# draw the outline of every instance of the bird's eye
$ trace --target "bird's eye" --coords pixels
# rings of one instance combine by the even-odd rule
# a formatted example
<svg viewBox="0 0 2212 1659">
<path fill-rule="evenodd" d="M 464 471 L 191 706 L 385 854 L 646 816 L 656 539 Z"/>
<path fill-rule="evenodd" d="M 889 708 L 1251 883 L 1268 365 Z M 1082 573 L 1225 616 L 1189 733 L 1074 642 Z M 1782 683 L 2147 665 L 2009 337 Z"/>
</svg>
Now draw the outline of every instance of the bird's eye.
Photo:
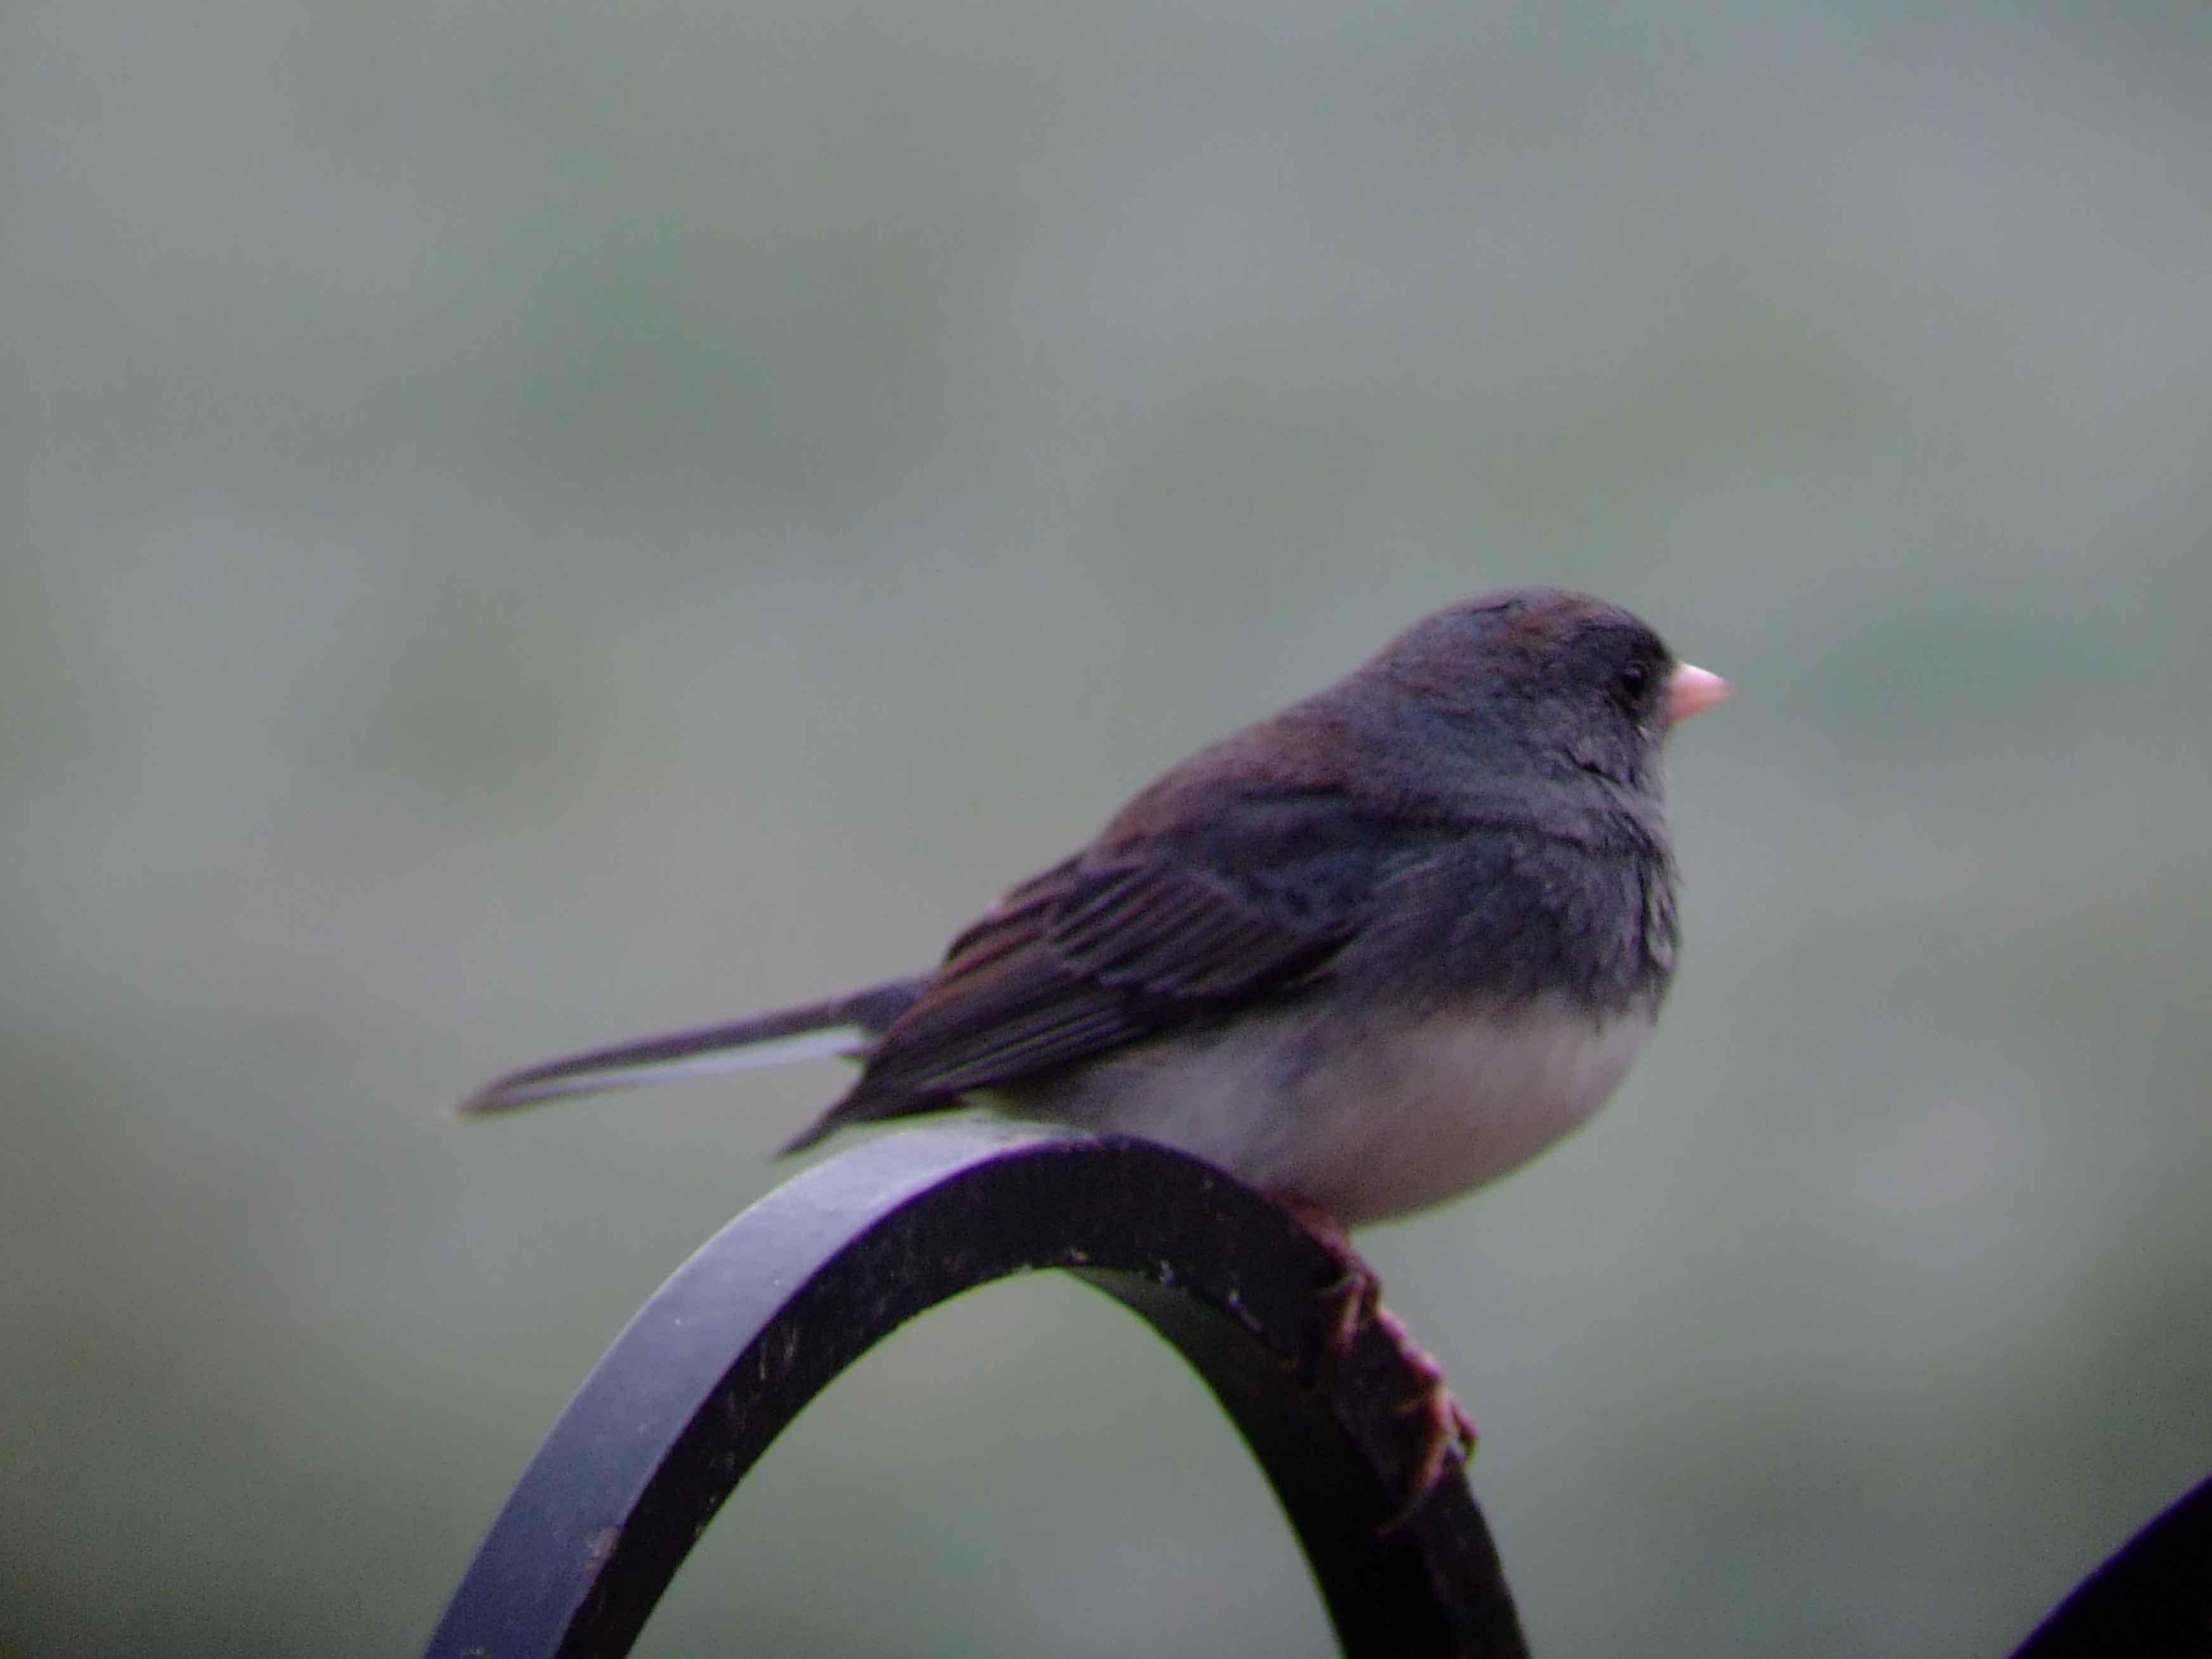
<svg viewBox="0 0 2212 1659">
<path fill-rule="evenodd" d="M 1650 685 L 1653 671 L 1650 664 L 1639 659 L 1630 662 L 1620 670 L 1616 678 L 1616 688 L 1622 700 L 1632 705 L 1640 702 Z"/>
</svg>

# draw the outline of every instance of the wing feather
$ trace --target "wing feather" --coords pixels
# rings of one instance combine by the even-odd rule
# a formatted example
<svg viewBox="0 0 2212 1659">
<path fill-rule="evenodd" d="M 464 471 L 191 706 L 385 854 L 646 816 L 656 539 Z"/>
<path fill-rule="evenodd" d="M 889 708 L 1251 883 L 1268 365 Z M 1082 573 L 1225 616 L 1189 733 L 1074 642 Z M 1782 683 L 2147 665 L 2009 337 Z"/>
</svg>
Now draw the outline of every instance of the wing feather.
<svg viewBox="0 0 2212 1659">
<path fill-rule="evenodd" d="M 1066 872 L 1049 894 L 1036 894 L 970 930 L 921 998 L 877 1044 L 854 1100 L 939 1097 L 1050 1069 L 1182 1024 L 1298 978 L 1317 968 L 1352 934 L 1357 917 L 1344 911 L 1322 918 L 1295 918 L 1209 871 L 1158 856 Z"/>
<path fill-rule="evenodd" d="M 1314 792 L 1248 802 L 1203 841 L 1161 835 L 1081 854 L 1030 879 L 955 940 L 937 975 L 872 1048 L 860 1082 L 793 1146 L 811 1145 L 840 1124 L 940 1109 L 964 1091 L 1009 1084 L 1221 1015 L 1237 1006 L 1291 989 L 1319 974 L 1367 922 L 1381 884 L 1441 844 L 1448 828 L 1382 819 L 1336 793 Z"/>
</svg>

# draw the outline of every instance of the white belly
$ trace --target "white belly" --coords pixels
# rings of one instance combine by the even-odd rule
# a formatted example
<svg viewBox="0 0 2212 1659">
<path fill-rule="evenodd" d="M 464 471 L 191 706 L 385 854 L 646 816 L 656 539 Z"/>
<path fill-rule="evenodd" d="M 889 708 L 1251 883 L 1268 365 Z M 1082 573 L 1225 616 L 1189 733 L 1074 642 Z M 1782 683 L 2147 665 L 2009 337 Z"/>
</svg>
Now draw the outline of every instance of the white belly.
<svg viewBox="0 0 2212 1659">
<path fill-rule="evenodd" d="M 1586 1121 L 1617 1086 L 1652 1030 L 1649 1013 L 1601 1018 L 1559 1002 L 1542 1001 L 1510 1012 L 1489 1008 L 1419 1022 L 1373 1020 L 1354 1034 L 1303 1009 L 1239 1022 L 1220 1031 L 1166 1040 L 1125 1053 L 1053 1085 L 1010 1092 L 1007 1110 L 1164 1141 L 1212 1162 L 1273 1196 L 1301 1198 L 1351 1225 L 1418 1210 L 1465 1193 L 1517 1167 Z"/>
</svg>

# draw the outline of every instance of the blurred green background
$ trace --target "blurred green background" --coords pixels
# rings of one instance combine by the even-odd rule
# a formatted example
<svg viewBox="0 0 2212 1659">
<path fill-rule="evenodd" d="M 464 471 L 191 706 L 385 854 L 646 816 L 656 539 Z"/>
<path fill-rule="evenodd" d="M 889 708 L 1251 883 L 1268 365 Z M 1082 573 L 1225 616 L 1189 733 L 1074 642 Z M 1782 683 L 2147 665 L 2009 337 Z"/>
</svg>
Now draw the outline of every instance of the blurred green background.
<svg viewBox="0 0 2212 1659">
<path fill-rule="evenodd" d="M 1484 1425 L 1476 1480 L 1542 1655 L 2000 1655 L 2094 1561 L 2212 1463 L 2212 15 L 2201 5 L 1215 3 L 819 0 L 616 5 L 33 0 L 0 13 L 0 1054 L 7 1145 L 0 1163 L 0 1649 L 15 1655 L 369 1655 L 418 1645 L 524 1459 L 619 1322 L 700 1238 L 787 1172 L 769 1153 L 840 1085 L 828 1065 L 459 1126 L 446 1108 L 486 1074 L 556 1050 L 811 995 L 922 963 L 1000 885 L 1060 855 L 1158 766 L 1344 670 L 1405 620 L 1456 593 L 1532 580 L 1590 587 L 1637 608 L 1741 695 L 1673 745 L 1688 948 L 1662 1039 L 1595 1127 L 1505 1184 L 1367 1240 L 1393 1296 Z M 1323 1654 L 1330 1642 L 1293 1544 L 1211 1401 L 1124 1314 L 1071 1284 L 1043 1279 L 980 1294 L 909 1329 L 836 1387 L 742 1489 L 647 1633 L 647 1654 Z"/>
</svg>

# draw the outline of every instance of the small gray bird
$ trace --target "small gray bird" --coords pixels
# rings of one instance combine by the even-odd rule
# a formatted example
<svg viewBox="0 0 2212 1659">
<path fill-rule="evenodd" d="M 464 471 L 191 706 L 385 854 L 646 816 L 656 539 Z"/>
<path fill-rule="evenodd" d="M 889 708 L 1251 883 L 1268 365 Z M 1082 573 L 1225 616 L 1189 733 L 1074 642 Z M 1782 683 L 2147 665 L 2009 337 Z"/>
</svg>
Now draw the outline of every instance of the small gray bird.
<svg viewBox="0 0 2212 1659">
<path fill-rule="evenodd" d="M 1449 1200 L 1515 1169 L 1584 1121 L 1615 1088 L 1649 1036 L 1676 958 L 1675 872 L 1664 811 L 1659 750 L 1670 727 L 1729 695 L 1720 678 L 1676 660 L 1652 629 L 1629 612 L 1584 594 L 1529 588 L 1462 601 L 1419 621 L 1338 684 L 1200 750 L 1136 795 L 1085 849 L 1020 884 L 952 943 L 938 969 L 806 1006 L 598 1050 L 508 1074 L 464 1103 L 474 1114 L 660 1078 L 836 1054 L 861 1060 L 859 1080 L 787 1150 L 810 1146 L 840 1127 L 977 1103 L 1014 1115 L 1151 1138 L 1205 1158 L 1297 1211 L 1360 1277 L 1356 1316 L 1387 1318 L 1342 1230 Z M 1471 1427 L 1394 1321 L 1392 1332 L 1434 1381 L 1424 1489 Z"/>
</svg>

